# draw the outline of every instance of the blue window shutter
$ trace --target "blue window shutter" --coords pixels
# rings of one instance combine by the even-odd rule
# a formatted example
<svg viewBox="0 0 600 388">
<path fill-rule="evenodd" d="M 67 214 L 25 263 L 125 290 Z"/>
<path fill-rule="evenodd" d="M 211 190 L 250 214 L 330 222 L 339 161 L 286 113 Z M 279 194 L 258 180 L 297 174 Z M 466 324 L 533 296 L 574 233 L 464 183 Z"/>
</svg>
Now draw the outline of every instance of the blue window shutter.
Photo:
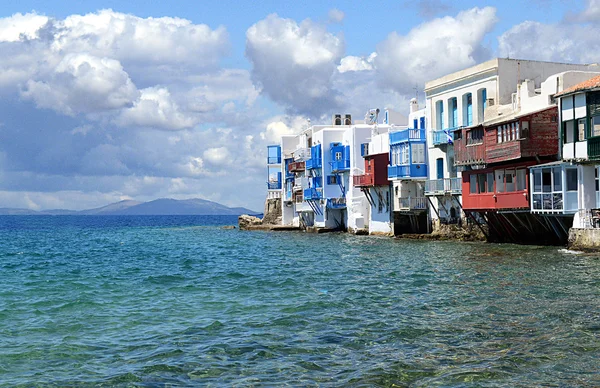
<svg viewBox="0 0 600 388">
<path fill-rule="evenodd" d="M 418 121 L 419 120 L 415 119 L 413 121 L 413 128 L 416 129 L 418 128 Z"/>
<path fill-rule="evenodd" d="M 420 120 L 420 129 L 425 129 L 425 117 L 421 117 Z"/>
</svg>

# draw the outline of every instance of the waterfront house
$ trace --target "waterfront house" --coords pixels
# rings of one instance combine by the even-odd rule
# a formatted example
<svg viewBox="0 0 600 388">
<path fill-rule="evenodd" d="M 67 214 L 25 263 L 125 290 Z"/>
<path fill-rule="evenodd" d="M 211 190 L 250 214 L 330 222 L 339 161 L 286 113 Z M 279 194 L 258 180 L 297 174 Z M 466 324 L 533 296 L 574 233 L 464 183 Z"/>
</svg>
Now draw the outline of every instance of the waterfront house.
<svg viewBox="0 0 600 388">
<path fill-rule="evenodd" d="M 410 111 L 408 119 L 408 128 L 391 129 L 388 136 L 389 146 L 388 164 L 386 174 L 392 185 L 393 209 L 393 231 L 396 236 L 405 233 L 427 233 L 429 229 L 429 221 L 427 216 L 428 200 L 424 195 L 425 183 L 427 178 L 426 109 L 419 109 L 417 99 L 413 98 L 410 103 Z"/>
<path fill-rule="evenodd" d="M 535 81 L 531 86 L 535 89 L 540 87 L 541 80 L 547 79 L 550 75 L 569 70 L 589 71 L 591 66 L 534 61 L 497 58 L 469 68 L 456 72 L 426 83 L 425 88 L 427 107 L 427 119 L 431 126 L 428 130 L 428 151 L 429 171 L 424 194 L 430 198 L 432 211 L 430 213 L 434 230 L 445 224 L 461 224 L 463 220 L 462 203 L 463 188 L 461 174 L 455 162 L 455 132 L 460 129 L 461 134 L 469 137 L 464 141 L 481 142 L 484 131 L 483 126 L 485 109 L 497 105 L 505 106 L 514 104 L 515 89 L 519 80 L 531 79 Z M 485 162 L 474 152 L 470 157 L 474 165 Z M 502 125 L 513 124 L 502 121 Z"/>
<path fill-rule="evenodd" d="M 566 85 L 565 89 L 555 95 L 559 106 L 559 139 L 561 158 L 560 162 L 536 166 L 531 169 L 530 178 L 533 183 L 533 189 L 531 195 L 531 213 L 547 216 L 572 216 L 571 232 L 579 236 L 596 236 L 590 240 L 598 241 L 600 224 L 600 195 L 598 182 L 600 158 L 600 74 L 580 73 L 577 78 L 580 82 L 570 87 Z"/>
</svg>

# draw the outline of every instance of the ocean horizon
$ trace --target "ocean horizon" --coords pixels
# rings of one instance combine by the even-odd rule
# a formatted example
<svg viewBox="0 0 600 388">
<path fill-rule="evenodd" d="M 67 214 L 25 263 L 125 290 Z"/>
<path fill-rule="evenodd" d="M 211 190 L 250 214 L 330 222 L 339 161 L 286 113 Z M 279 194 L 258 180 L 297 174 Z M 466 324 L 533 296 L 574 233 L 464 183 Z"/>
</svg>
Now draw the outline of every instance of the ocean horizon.
<svg viewBox="0 0 600 388">
<path fill-rule="evenodd" d="M 600 386 L 600 262 L 596 254 L 576 253 L 555 247 L 439 241 L 416 241 L 336 233 L 322 234 L 230 230 L 222 226 L 237 224 L 237 216 L 40 216 L 0 216 L 0 319 L 0 385 L 5 386 L 281 386 L 378 386 L 419 387 Z"/>
</svg>

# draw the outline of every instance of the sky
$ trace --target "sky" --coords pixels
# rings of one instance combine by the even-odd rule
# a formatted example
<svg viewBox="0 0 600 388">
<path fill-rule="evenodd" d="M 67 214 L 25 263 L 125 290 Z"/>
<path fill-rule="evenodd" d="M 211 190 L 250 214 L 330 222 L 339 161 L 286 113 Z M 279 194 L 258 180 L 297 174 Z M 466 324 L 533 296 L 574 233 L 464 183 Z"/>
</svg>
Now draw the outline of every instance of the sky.
<svg viewBox="0 0 600 388">
<path fill-rule="evenodd" d="M 600 0 L 462 1 L 440 0 L 404 1 L 218 1 L 81 1 L 3 0 L 0 6 L 0 206 L 43 210 L 59 208 L 81 210 L 127 199 L 145 201 L 161 198 L 200 198 L 261 211 L 266 194 L 266 145 L 278 142 L 280 135 L 297 133 L 308 123 L 327 123 L 333 113 L 350 113 L 359 119 L 371 108 L 390 108 L 407 114 L 409 100 L 417 95 L 422 105 L 424 82 L 496 57 L 579 63 L 600 63 Z"/>
</svg>

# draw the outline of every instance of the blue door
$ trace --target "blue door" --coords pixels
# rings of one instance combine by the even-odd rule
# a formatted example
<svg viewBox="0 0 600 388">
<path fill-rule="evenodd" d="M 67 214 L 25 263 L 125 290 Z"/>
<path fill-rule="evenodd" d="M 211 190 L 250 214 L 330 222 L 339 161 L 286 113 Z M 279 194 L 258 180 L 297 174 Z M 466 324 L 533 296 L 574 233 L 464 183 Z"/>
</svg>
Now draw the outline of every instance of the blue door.
<svg viewBox="0 0 600 388">
<path fill-rule="evenodd" d="M 436 161 L 436 167 L 437 175 L 437 179 L 443 179 L 444 177 L 444 162 L 443 158 L 438 158 Z"/>
</svg>

